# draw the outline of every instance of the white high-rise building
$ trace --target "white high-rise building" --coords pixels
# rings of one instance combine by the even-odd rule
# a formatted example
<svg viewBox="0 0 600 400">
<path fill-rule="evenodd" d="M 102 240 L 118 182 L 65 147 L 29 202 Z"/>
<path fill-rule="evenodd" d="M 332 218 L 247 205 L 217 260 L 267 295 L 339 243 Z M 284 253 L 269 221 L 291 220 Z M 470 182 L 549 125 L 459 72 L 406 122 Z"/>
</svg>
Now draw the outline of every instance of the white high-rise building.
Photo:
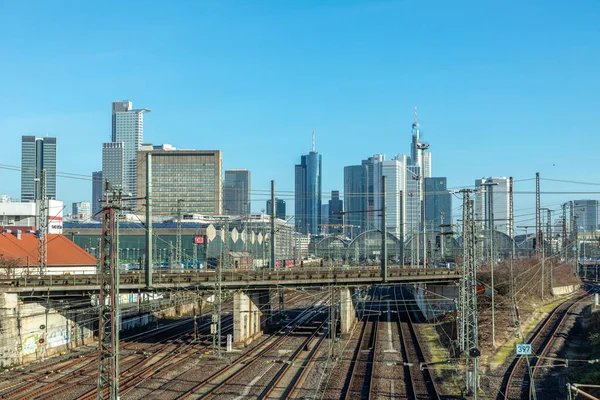
<svg viewBox="0 0 600 400">
<path fill-rule="evenodd" d="M 385 161 L 381 162 L 382 168 L 382 176 L 386 176 L 386 230 L 399 238 L 401 237 L 401 226 L 404 225 L 404 240 L 418 231 L 420 216 L 420 197 L 419 187 L 420 181 L 415 179 L 418 175 L 418 169 L 410 164 L 410 158 L 405 155 L 396 155 L 393 160 Z"/>
<path fill-rule="evenodd" d="M 493 209 L 494 230 L 507 234 L 510 232 L 509 225 L 509 195 L 508 186 L 509 180 L 505 177 L 488 177 L 475 180 L 475 188 L 477 191 L 475 195 L 475 220 L 479 222 L 480 227 L 489 229 L 490 214 L 488 205 L 490 197 L 492 195 Z"/>
<path fill-rule="evenodd" d="M 143 133 L 143 115 L 151 111 L 148 109 L 132 109 L 132 102 L 126 101 L 117 101 L 112 103 L 112 142 L 119 142 L 123 144 L 123 178 L 122 187 L 125 193 L 136 198 L 137 184 L 137 152 L 142 149 Z M 103 179 L 108 179 L 105 175 Z"/>
</svg>

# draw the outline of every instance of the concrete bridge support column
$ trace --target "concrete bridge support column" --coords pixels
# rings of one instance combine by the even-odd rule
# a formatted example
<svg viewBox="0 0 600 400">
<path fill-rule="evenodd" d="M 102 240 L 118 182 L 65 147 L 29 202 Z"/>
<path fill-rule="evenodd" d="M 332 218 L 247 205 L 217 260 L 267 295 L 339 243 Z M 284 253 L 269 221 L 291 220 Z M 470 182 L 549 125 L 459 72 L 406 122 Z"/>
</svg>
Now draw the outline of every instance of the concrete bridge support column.
<svg viewBox="0 0 600 400">
<path fill-rule="evenodd" d="M 248 322 L 249 316 L 249 306 L 250 300 L 246 292 L 239 291 L 234 293 L 233 307 L 234 311 L 233 320 L 233 340 L 235 344 L 240 344 L 244 345 L 249 338 L 250 335 Z"/>
<path fill-rule="evenodd" d="M 7 367 L 14 365 L 20 364 L 22 360 L 21 353 L 22 344 L 19 330 L 18 313 L 18 299 L 17 294 L 0 293 L 0 368 Z"/>
<path fill-rule="evenodd" d="M 261 335 L 263 327 L 266 322 L 264 318 L 265 315 L 261 306 L 267 306 L 267 311 L 270 306 L 268 290 L 265 295 L 262 291 L 254 292 L 249 292 L 239 291 L 234 294 L 234 313 L 233 340 L 235 345 L 247 345 L 255 338 Z M 266 300 L 266 304 L 262 303 Z"/>
<path fill-rule="evenodd" d="M 349 333 L 352 328 L 354 323 L 356 319 L 356 315 L 355 308 L 352 295 L 353 295 L 354 290 L 347 287 L 340 287 L 340 328 L 342 334 Z"/>
</svg>

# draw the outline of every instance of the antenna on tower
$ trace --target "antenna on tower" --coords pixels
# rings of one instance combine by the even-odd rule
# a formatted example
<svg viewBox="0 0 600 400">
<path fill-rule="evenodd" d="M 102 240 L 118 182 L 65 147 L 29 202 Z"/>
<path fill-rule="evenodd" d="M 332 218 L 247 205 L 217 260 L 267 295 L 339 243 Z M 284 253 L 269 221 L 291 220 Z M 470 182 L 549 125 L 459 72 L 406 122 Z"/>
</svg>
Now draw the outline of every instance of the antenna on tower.
<svg viewBox="0 0 600 400">
<path fill-rule="evenodd" d="M 417 107 L 415 104 L 414 109 L 414 118 L 412 126 L 414 128 L 419 126 L 417 119 Z"/>
<path fill-rule="evenodd" d="M 313 130 L 312 135 L 312 152 L 315 152 L 315 133 Z"/>
</svg>

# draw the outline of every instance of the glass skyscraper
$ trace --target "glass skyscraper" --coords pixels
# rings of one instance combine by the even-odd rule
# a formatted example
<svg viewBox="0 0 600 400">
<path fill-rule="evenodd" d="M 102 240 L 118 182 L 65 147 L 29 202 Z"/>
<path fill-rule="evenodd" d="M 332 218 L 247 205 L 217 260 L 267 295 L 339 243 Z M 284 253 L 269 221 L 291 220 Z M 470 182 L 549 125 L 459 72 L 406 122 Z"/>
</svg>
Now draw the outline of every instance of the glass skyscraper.
<svg viewBox="0 0 600 400">
<path fill-rule="evenodd" d="M 598 206 L 598 200 L 575 200 L 573 203 L 574 209 L 573 207 L 574 214 L 577 218 L 577 230 L 580 232 L 595 232 L 598 228 L 599 223 L 598 222 L 599 218 L 598 217 L 599 213 Z"/>
<path fill-rule="evenodd" d="M 296 231 L 305 234 L 318 234 L 321 217 L 321 198 L 322 182 L 321 155 L 312 150 L 309 154 L 301 156 L 301 163 L 295 166 L 295 225 Z"/>
<path fill-rule="evenodd" d="M 275 199 L 276 203 L 276 218 L 286 220 L 286 204 L 285 200 L 277 198 Z M 268 215 L 272 215 L 272 210 L 271 201 L 270 199 L 266 201 L 266 212 Z"/>
<path fill-rule="evenodd" d="M 425 179 L 425 187 L 426 215 L 427 231 L 441 231 L 440 225 L 445 225 L 452 224 L 452 210 L 451 195 L 447 188 L 447 177 L 430 177 Z"/>
<path fill-rule="evenodd" d="M 92 200 L 91 204 L 92 208 L 92 217 L 99 218 L 99 214 L 101 210 L 101 205 L 100 200 L 103 196 L 103 186 L 102 171 L 96 171 L 92 173 Z"/>
<path fill-rule="evenodd" d="M 123 143 L 123 176 L 122 187 L 125 193 L 136 197 L 137 183 L 137 163 L 136 154 L 141 148 L 143 137 L 143 115 L 151 111 L 148 109 L 132 109 L 132 102 L 126 100 L 124 101 L 117 101 L 112 103 L 112 142 Z M 105 175 L 104 179 L 108 179 Z"/>
<path fill-rule="evenodd" d="M 224 213 L 230 215 L 249 215 L 251 208 L 250 200 L 251 180 L 251 176 L 250 171 L 243 169 L 231 169 L 226 171 L 223 186 L 223 201 Z"/>
<path fill-rule="evenodd" d="M 56 199 L 56 171 L 57 149 L 57 142 L 55 137 L 36 138 L 35 136 L 22 136 L 21 188 L 21 201 L 25 202 L 38 200 L 41 191 L 40 182 L 41 172 L 42 168 L 46 170 L 46 194 L 47 198 Z"/>
<path fill-rule="evenodd" d="M 328 214 L 329 212 L 328 225 L 329 223 L 328 232 L 331 233 L 342 233 L 343 231 L 342 223 L 345 222 L 342 214 L 343 210 L 343 200 L 340 199 L 340 195 L 339 191 L 335 190 L 331 192 L 331 198 L 329 201 Z"/>
</svg>

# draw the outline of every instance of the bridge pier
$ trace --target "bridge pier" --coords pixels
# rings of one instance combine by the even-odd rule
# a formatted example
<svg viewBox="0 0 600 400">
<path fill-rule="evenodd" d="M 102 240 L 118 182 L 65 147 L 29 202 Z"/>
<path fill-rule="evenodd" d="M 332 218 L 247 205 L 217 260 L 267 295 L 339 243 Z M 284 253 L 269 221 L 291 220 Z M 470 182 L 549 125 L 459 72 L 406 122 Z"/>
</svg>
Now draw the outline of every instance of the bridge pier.
<svg viewBox="0 0 600 400">
<path fill-rule="evenodd" d="M 354 289 L 347 287 L 339 287 L 340 299 L 340 330 L 342 334 L 349 333 L 351 330 L 356 320 L 356 316 L 355 305 L 353 299 Z"/>
<path fill-rule="evenodd" d="M 263 330 L 271 316 L 271 304 L 268 290 L 263 290 L 254 292 L 240 291 L 234 292 L 233 309 L 234 307 L 233 324 L 233 341 L 236 346 L 243 346 L 248 344 L 254 339 L 262 335 Z"/>
<path fill-rule="evenodd" d="M 21 348 L 19 328 L 18 327 L 18 299 L 17 294 L 11 293 L 0 293 L 0 368 L 7 367 L 21 363 L 21 352 L 18 350 Z"/>
<path fill-rule="evenodd" d="M 455 307 L 455 302 L 458 298 L 459 287 L 455 285 L 433 284 L 420 283 L 411 287 L 411 291 L 413 295 L 417 305 L 421 312 L 427 320 L 444 314 L 453 311 Z"/>
</svg>

